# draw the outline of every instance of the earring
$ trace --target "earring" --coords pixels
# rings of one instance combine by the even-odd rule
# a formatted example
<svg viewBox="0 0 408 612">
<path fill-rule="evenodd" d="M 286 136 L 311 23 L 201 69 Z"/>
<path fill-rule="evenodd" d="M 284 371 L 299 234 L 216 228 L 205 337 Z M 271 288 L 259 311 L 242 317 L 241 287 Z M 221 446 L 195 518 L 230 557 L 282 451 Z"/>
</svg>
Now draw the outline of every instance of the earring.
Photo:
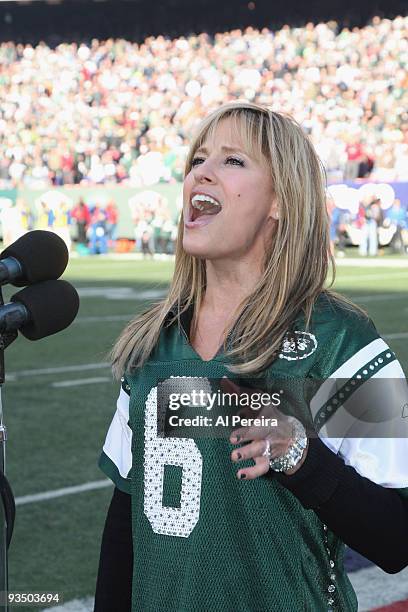
<svg viewBox="0 0 408 612">
<path fill-rule="evenodd" d="M 279 212 L 277 211 L 276 210 L 273 214 L 273 218 L 276 220 L 280 219 L 279 218 Z"/>
</svg>

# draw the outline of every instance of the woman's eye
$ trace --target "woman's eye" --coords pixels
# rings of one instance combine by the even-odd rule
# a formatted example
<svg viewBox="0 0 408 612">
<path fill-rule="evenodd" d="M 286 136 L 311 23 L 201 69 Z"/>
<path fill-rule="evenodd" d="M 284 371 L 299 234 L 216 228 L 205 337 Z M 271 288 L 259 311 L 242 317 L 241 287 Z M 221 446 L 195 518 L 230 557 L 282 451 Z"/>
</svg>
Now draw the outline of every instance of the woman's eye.
<svg viewBox="0 0 408 612">
<path fill-rule="evenodd" d="M 244 166 L 244 162 L 240 159 L 235 157 L 229 157 L 226 159 L 226 163 L 230 163 L 233 165 L 237 165 Z"/>
<path fill-rule="evenodd" d="M 244 166 L 244 162 L 240 159 L 236 157 L 228 156 L 225 161 L 226 164 Z M 191 167 L 194 167 L 204 162 L 205 160 L 204 158 L 200 157 L 196 157 L 192 160 L 191 165 Z"/>
<path fill-rule="evenodd" d="M 200 157 L 197 157 L 192 160 L 191 165 L 193 167 L 204 161 L 204 159 Z"/>
</svg>

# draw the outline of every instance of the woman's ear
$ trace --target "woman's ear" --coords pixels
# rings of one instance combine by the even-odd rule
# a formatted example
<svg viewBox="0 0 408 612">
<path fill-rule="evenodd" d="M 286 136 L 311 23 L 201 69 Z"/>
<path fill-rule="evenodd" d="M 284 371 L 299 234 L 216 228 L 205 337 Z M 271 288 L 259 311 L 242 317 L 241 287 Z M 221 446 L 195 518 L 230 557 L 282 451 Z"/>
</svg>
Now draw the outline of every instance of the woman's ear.
<svg viewBox="0 0 408 612">
<path fill-rule="evenodd" d="M 271 219 L 278 220 L 279 218 L 279 208 L 276 196 L 274 196 L 270 209 L 269 215 Z"/>
<path fill-rule="evenodd" d="M 274 203 L 271 207 L 269 215 L 271 219 L 278 220 L 279 218 L 279 211 L 278 207 L 276 203 Z"/>
</svg>

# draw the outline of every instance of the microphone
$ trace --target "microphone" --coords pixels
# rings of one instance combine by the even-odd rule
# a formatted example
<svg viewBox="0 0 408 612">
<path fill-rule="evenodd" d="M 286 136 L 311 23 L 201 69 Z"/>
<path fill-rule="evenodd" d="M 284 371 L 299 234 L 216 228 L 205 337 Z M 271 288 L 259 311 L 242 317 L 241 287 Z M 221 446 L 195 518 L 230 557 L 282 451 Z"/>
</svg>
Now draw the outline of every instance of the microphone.
<svg viewBox="0 0 408 612">
<path fill-rule="evenodd" d="M 11 297 L 11 302 L 0 307 L 0 334 L 7 333 L 19 329 L 22 334 L 30 340 L 37 340 L 56 333 L 68 327 L 76 317 L 79 307 L 79 297 L 77 292 L 71 284 L 63 280 L 47 280 L 25 288 Z"/>
<path fill-rule="evenodd" d="M 7 283 L 20 287 L 33 284 L 42 281 L 59 278 L 67 266 L 69 254 L 65 242 L 55 233 L 43 230 L 33 230 L 22 236 L 3 251 L 0 255 L 0 285 Z"/>
</svg>

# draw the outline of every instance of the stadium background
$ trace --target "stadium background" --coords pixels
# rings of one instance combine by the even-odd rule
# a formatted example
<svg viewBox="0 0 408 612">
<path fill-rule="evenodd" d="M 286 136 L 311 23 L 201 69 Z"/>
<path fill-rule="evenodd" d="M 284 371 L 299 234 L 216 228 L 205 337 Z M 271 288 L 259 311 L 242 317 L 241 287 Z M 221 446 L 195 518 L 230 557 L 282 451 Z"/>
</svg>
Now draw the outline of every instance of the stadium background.
<svg viewBox="0 0 408 612">
<path fill-rule="evenodd" d="M 34 344 L 20 340 L 7 350 L 6 359 L 8 377 L 3 396 L 6 423 L 8 427 L 7 471 L 17 499 L 17 520 L 10 552 L 10 589 L 17 591 L 59 591 L 67 603 L 64 609 L 78 612 L 91 609 L 100 537 L 111 489 L 98 472 L 96 461 L 115 405 L 117 390 L 110 377 L 106 354 L 124 324 L 134 313 L 162 295 L 171 276 L 172 260 L 145 260 L 130 254 L 126 256 L 114 255 L 72 259 L 65 277 L 78 288 L 81 299 L 80 314 L 69 330 Z M 138 43 L 151 36 L 179 37 L 204 32 L 211 35 L 250 26 L 275 31 L 287 24 L 299 28 L 335 19 L 341 27 L 363 27 L 374 15 L 390 19 L 407 13 L 407 2 L 310 2 L 305 5 L 292 1 L 283 3 L 230 1 L 222 4 L 213 0 L 157 2 L 82 2 L 74 1 L 57 3 L 32 2 L 23 4 L 6 2 L 0 4 L 0 41 L 35 45 L 44 40 L 52 49 L 62 42 L 91 43 L 92 39 L 122 38 Z M 408 304 L 407 297 L 408 266 L 405 257 L 388 256 L 376 259 L 357 259 L 349 255 L 339 263 L 336 287 L 367 308 L 378 328 L 399 356 L 404 369 L 408 370 L 407 327 Z M 362 610 L 386 609 L 394 612 L 408 610 L 408 572 L 389 576 L 349 550 L 346 564 L 357 590 Z M 109 190 L 109 186 L 99 185 L 98 191 Z M 178 190 L 177 183 L 169 187 Z"/>
</svg>

